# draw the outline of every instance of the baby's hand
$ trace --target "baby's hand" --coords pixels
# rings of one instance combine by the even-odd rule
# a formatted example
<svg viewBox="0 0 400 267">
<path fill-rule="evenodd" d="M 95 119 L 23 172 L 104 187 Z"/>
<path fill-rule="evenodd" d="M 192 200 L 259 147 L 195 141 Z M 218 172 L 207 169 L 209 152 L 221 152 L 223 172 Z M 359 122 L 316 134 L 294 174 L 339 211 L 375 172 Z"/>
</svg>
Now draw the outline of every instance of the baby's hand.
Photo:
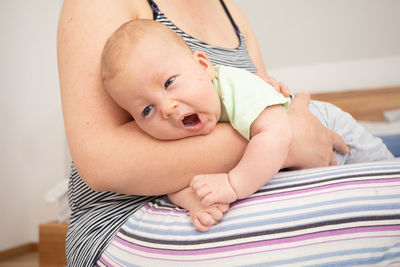
<svg viewBox="0 0 400 267">
<path fill-rule="evenodd" d="M 234 202 L 237 198 L 237 196 L 229 181 L 228 175 L 225 173 L 219 173 L 221 174 L 198 175 L 193 178 L 190 185 L 193 190 L 201 200 L 202 206 L 208 207 L 216 203 L 223 203 L 228 204 Z"/>
<path fill-rule="evenodd" d="M 203 232 L 207 231 L 214 225 L 223 218 L 223 214 L 227 212 L 229 209 L 229 205 L 227 204 L 216 204 L 209 207 L 203 208 L 199 210 L 194 211 L 190 211 L 190 214 L 194 225 L 197 230 Z"/>
</svg>

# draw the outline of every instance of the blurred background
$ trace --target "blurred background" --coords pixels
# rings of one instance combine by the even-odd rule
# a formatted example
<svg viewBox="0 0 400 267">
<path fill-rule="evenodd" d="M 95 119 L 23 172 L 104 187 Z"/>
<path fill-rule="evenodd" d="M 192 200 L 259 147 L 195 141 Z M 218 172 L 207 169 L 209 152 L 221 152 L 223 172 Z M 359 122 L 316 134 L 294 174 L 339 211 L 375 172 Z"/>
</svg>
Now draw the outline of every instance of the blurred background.
<svg viewBox="0 0 400 267">
<path fill-rule="evenodd" d="M 0 163 L 1 178 L 0 183 L 0 251 L 38 240 L 38 224 L 58 219 L 60 211 L 59 203 L 46 204 L 44 197 L 49 190 L 68 177 L 70 159 L 65 138 L 60 99 L 56 53 L 56 30 L 62 0 L 0 0 L 0 79 L 1 89 L 0 116 L 1 120 L 0 143 L 1 156 Z M 233 0 L 244 10 L 253 26 L 260 45 L 268 72 L 278 79 L 287 83 L 293 91 L 325 92 L 357 89 L 380 88 L 400 85 L 400 0 Z"/>
<path fill-rule="evenodd" d="M 267 71 L 278 79 L 286 82 L 294 92 L 306 90 L 310 92 L 320 92 L 355 89 L 381 88 L 387 86 L 398 86 L 400 82 L 400 18 L 398 14 L 400 7 L 400 1 L 396 0 L 280 0 L 234 0 L 245 11 L 259 41 Z"/>
</svg>

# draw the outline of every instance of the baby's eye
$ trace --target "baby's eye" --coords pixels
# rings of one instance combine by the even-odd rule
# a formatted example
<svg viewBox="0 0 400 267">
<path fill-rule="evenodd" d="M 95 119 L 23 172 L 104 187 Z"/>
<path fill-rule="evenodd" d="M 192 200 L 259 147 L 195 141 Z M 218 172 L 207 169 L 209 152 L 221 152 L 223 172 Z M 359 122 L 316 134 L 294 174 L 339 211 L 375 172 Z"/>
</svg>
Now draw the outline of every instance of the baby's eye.
<svg viewBox="0 0 400 267">
<path fill-rule="evenodd" d="M 175 77 L 172 77 L 170 78 L 166 81 L 164 85 L 166 90 L 172 83 L 175 79 Z"/>
<path fill-rule="evenodd" d="M 154 106 L 152 105 L 148 105 L 150 106 L 146 106 L 143 111 L 142 113 L 144 117 L 145 116 L 146 116 L 150 113 Z"/>
</svg>

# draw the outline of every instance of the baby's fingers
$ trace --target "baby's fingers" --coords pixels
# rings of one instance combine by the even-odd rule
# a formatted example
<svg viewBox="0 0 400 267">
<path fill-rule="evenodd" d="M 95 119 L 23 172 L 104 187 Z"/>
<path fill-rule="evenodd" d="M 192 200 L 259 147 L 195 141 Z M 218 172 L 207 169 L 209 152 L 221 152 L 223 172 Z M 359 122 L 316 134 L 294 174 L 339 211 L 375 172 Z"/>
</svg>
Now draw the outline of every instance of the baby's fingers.
<svg viewBox="0 0 400 267">
<path fill-rule="evenodd" d="M 207 184 L 204 181 L 204 175 L 196 175 L 198 176 L 194 176 L 190 184 L 190 187 L 194 190 L 196 190 L 202 187 Z"/>
<path fill-rule="evenodd" d="M 209 186 L 205 185 L 204 186 L 198 187 L 195 189 L 192 188 L 195 193 L 201 200 L 208 196 L 211 192 L 211 189 L 210 191 Z M 207 206 L 209 206 L 208 204 Z"/>
<path fill-rule="evenodd" d="M 209 193 L 210 195 L 211 190 L 208 183 L 206 183 L 202 176 L 195 176 L 192 180 L 190 186 L 192 189 L 200 199 L 202 199 L 208 195 Z"/>
<path fill-rule="evenodd" d="M 202 196 L 203 197 L 198 196 L 201 198 L 201 202 L 203 206 L 204 207 L 208 207 L 218 202 L 218 200 L 215 194 L 213 194 L 209 191 Z"/>
</svg>

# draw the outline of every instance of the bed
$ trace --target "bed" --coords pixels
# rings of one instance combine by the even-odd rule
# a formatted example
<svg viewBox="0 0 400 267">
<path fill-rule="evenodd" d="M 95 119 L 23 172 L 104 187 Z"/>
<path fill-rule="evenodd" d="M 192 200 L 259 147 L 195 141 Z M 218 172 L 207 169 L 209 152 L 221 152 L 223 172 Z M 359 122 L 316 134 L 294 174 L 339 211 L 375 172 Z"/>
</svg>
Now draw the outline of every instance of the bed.
<svg viewBox="0 0 400 267">
<path fill-rule="evenodd" d="M 400 266 L 400 158 L 389 161 L 281 172 L 270 182 L 249 198 L 232 204 L 231 209 L 220 223 L 205 233 L 195 232 L 185 211 L 172 205 L 165 196 L 150 202 L 133 214 L 118 232 L 105 252 L 101 255 L 98 265 L 103 266 L 112 266 L 119 262 L 126 266 L 128 261 L 140 266 L 172 265 L 177 266 L 199 265 L 214 266 L 382 266 Z M 400 88 L 388 88 L 380 90 L 371 90 L 313 95 L 313 99 L 328 101 L 351 113 L 356 119 L 374 121 L 382 120 L 384 110 L 400 108 Z"/>
</svg>

